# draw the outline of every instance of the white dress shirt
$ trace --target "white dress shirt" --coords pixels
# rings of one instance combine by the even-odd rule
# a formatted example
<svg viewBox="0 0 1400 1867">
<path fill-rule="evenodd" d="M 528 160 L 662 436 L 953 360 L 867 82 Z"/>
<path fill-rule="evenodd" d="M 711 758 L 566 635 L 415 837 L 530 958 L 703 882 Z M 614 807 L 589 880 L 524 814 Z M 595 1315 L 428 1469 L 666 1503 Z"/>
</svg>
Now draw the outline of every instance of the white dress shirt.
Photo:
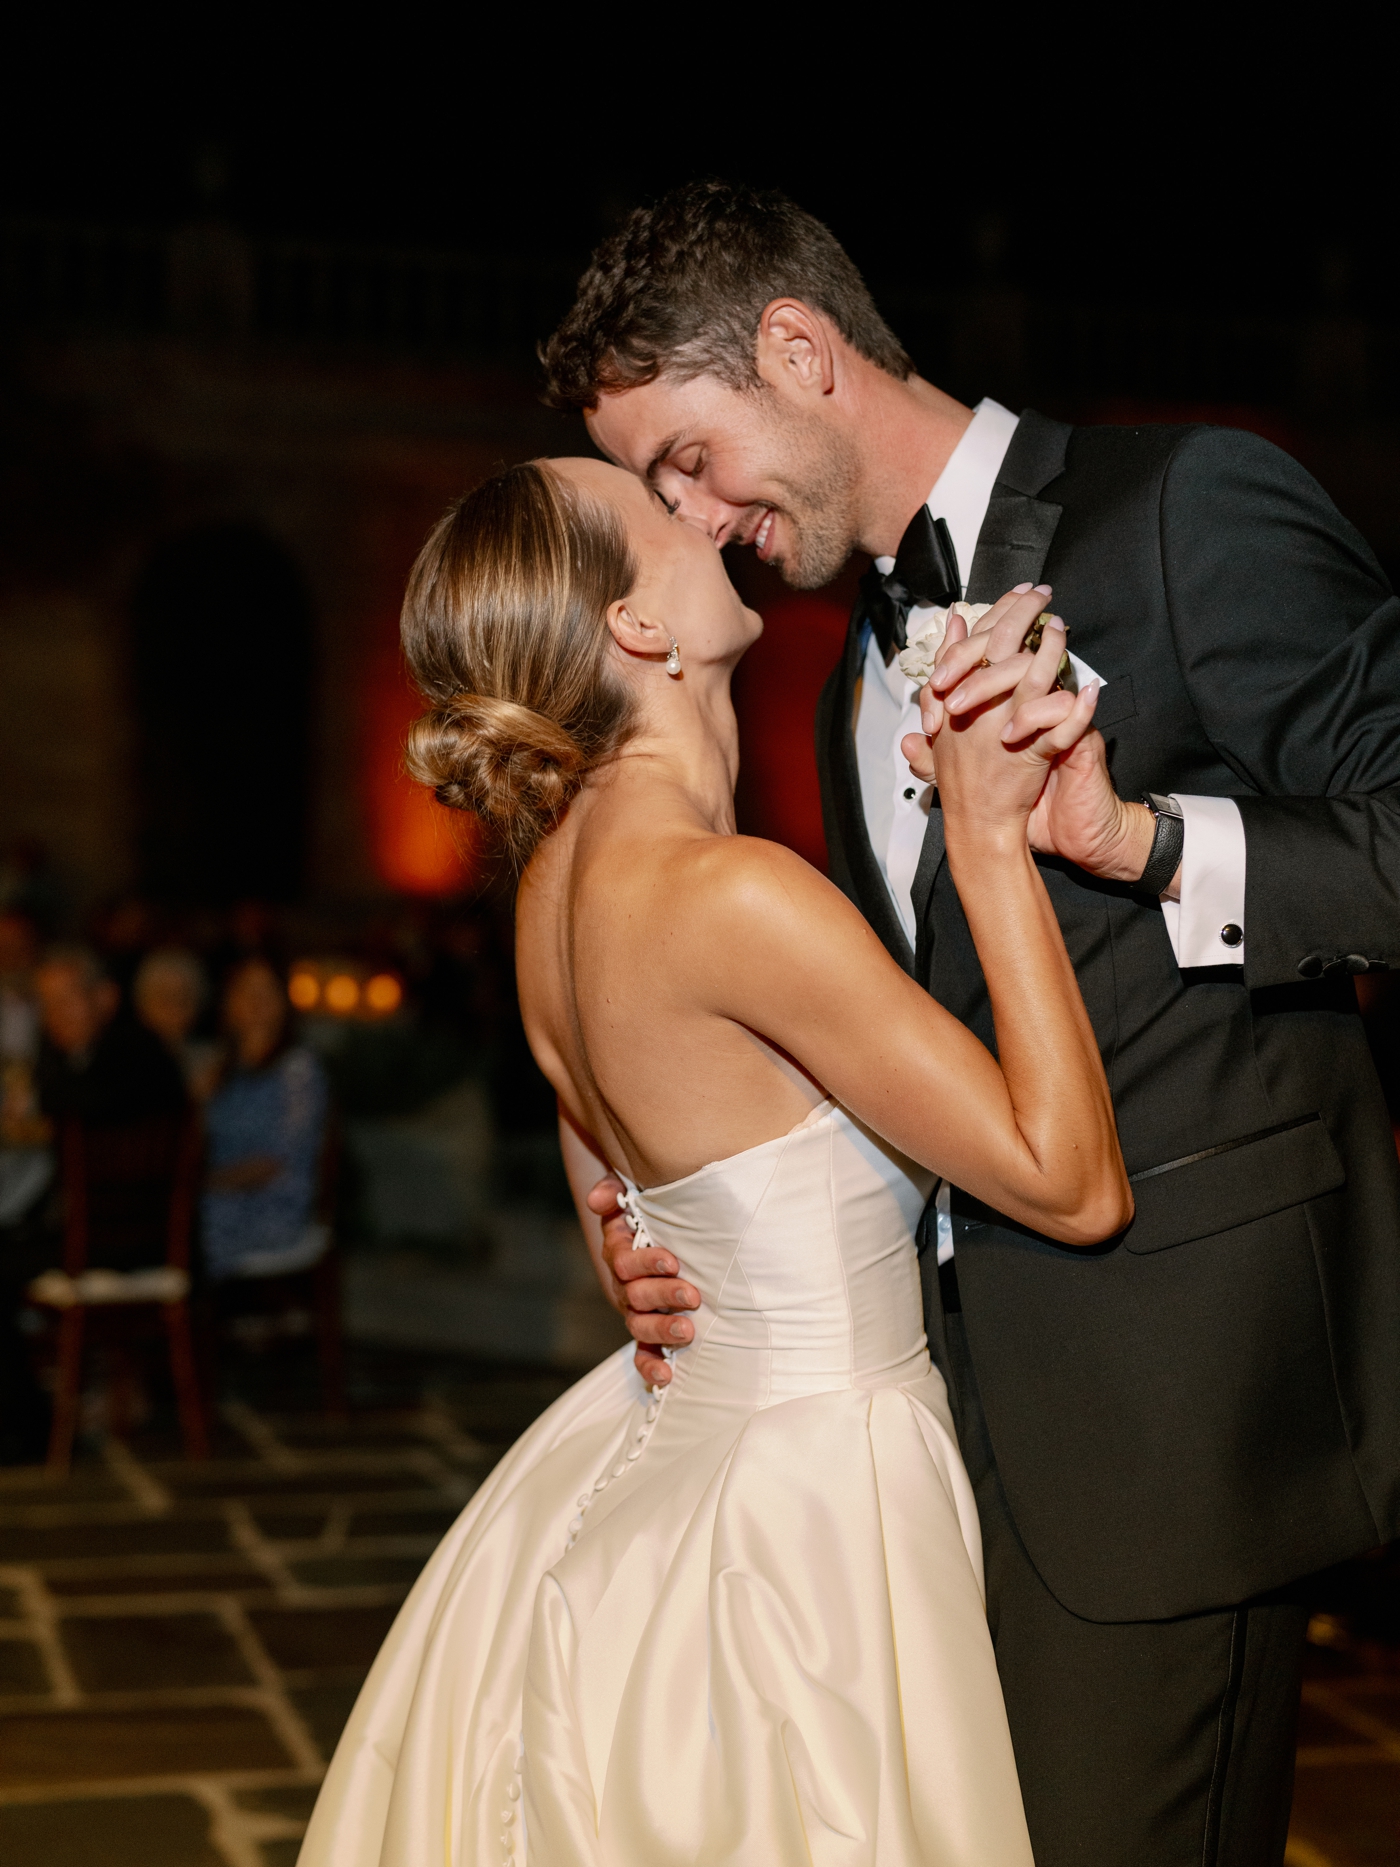
<svg viewBox="0 0 1400 1867">
<path fill-rule="evenodd" d="M 933 788 L 913 775 L 901 751 L 903 736 L 921 729 L 916 687 L 900 670 L 896 656 L 887 668 L 872 632 L 866 642 L 854 730 L 863 811 L 874 854 L 912 948 L 917 940 L 912 888 L 927 822 Z M 1164 923 L 1179 967 L 1242 963 L 1244 945 L 1226 946 L 1220 936 L 1224 927 L 1244 929 L 1245 837 L 1238 807 L 1229 799 L 1177 796 L 1185 827 L 1179 902 L 1163 902 Z M 996 480 L 1019 419 L 988 397 L 980 403 L 926 501 L 931 517 L 945 519 L 956 553 L 964 591 Z M 946 1181 L 938 1191 L 940 1264 L 953 1254 Z M 1104 678 L 1074 655 L 1081 687 Z M 909 635 L 917 633 L 921 612 L 916 608 L 909 616 Z M 888 574 L 895 560 L 878 557 L 876 567 Z"/>
</svg>

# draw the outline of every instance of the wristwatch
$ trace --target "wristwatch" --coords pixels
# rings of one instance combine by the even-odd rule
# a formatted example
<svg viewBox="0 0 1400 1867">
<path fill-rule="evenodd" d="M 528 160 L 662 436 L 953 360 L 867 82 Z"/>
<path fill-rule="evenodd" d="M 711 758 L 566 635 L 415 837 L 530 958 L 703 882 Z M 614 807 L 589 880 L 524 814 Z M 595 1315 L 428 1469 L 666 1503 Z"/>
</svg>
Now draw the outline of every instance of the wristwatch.
<svg viewBox="0 0 1400 1867">
<path fill-rule="evenodd" d="M 1181 861 L 1185 837 L 1184 818 L 1180 807 L 1172 797 L 1145 792 L 1140 800 L 1153 813 L 1155 820 L 1155 833 L 1148 860 L 1142 874 L 1134 885 L 1135 891 L 1156 899 L 1171 882 Z"/>
</svg>

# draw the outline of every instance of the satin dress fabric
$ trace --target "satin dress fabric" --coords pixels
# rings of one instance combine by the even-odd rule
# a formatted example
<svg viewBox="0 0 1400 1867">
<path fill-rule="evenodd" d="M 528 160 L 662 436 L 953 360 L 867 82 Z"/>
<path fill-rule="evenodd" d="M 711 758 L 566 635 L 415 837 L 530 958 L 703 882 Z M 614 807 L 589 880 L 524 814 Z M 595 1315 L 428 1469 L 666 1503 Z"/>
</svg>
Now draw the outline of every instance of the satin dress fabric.
<svg viewBox="0 0 1400 1867">
<path fill-rule="evenodd" d="M 1033 1867 L 985 1611 L 978 1520 L 941 1379 L 926 1355 L 913 1233 L 931 1178 L 829 1102 L 788 1135 L 629 1198 L 642 1238 L 670 1248 L 703 1296 L 693 1344 L 677 1352 L 664 1398 L 647 1393 L 623 1348 L 562 1396 L 507 1453 L 428 1562 L 380 1652 L 336 1751 L 301 1852 L 300 1867 L 847 1867 Z"/>
</svg>

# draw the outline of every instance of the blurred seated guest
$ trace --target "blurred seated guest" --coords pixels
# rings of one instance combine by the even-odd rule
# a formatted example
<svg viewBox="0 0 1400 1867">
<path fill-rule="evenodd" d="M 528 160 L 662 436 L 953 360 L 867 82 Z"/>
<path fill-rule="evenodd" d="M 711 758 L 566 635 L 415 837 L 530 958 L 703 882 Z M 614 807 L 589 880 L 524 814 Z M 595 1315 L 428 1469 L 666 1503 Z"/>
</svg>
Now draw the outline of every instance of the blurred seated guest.
<svg viewBox="0 0 1400 1867">
<path fill-rule="evenodd" d="M 187 1103 L 182 1073 L 155 1034 L 128 1016 L 119 1016 L 119 993 L 94 951 L 77 944 L 50 947 L 37 968 L 34 982 L 44 1030 L 37 1071 L 40 1107 L 51 1122 L 72 1115 L 94 1123 L 118 1123 L 178 1110 Z"/>
<path fill-rule="evenodd" d="M 48 1184 L 53 1166 L 46 1146 L 50 1128 L 39 1110 L 34 1074 L 40 1039 L 40 1018 L 32 984 L 37 935 L 30 917 L 14 909 L 0 909 L 0 1226 L 11 1224 L 31 1207 Z"/>
<path fill-rule="evenodd" d="M 35 1070 L 40 1041 L 40 1019 L 32 981 L 38 935 L 31 918 L 14 907 L 0 908 L 0 1465 L 32 1462 L 42 1458 L 49 1431 L 49 1402 L 35 1375 L 23 1326 L 23 1288 L 28 1277 L 46 1266 L 49 1254 L 40 1205 L 54 1177 L 53 1149 L 49 1146 L 50 1126 L 38 1107 Z"/>
<path fill-rule="evenodd" d="M 58 945 L 42 956 L 33 979 L 43 1029 L 35 1074 L 41 1123 L 34 1138 L 48 1140 L 65 1117 L 75 1116 L 93 1124 L 117 1124 L 177 1111 L 187 1105 L 179 1070 L 153 1033 L 118 1013 L 119 993 L 90 948 Z M 62 1252 L 61 1214 L 42 1196 L 54 1174 L 54 1148 L 34 1145 L 13 1152 L 32 1165 L 36 1179 L 23 1210 L 11 1213 L 0 1229 L 0 1462 L 37 1458 L 47 1429 L 48 1405 L 35 1382 L 24 1334 L 24 1292 L 31 1278 L 52 1267 Z"/>
<path fill-rule="evenodd" d="M 198 1101 L 206 1101 L 216 1086 L 223 1052 L 220 1044 L 192 1035 L 207 993 L 207 979 L 198 957 L 186 948 L 170 946 L 155 949 L 143 959 L 135 974 L 133 985 L 133 1007 L 138 1019 L 159 1038 L 181 1070 L 190 1095 Z"/>
<path fill-rule="evenodd" d="M 14 909 L 0 908 L 0 1063 L 20 1062 L 32 1067 L 37 1055 L 40 1032 L 39 1012 L 34 993 L 33 974 L 37 948 L 36 928 L 28 916 Z"/>
<path fill-rule="evenodd" d="M 203 1245 L 207 1270 L 214 1280 L 272 1275 L 308 1268 L 325 1253 L 330 1232 L 317 1218 L 318 1177 L 328 1113 L 327 1085 L 319 1061 L 310 1050 L 291 1041 L 291 1010 L 281 976 L 265 958 L 249 958 L 234 968 L 227 981 L 223 999 L 223 1024 L 230 1045 L 226 1075 L 206 1107 L 209 1169 L 203 1206 Z"/>
</svg>

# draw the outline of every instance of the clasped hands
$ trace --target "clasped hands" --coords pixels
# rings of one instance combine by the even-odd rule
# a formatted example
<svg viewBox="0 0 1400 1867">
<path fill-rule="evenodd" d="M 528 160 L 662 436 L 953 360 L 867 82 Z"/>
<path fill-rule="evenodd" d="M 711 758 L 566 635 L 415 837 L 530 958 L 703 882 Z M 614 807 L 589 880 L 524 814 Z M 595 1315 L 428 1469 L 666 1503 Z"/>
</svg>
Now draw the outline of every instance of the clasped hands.
<svg viewBox="0 0 1400 1867">
<path fill-rule="evenodd" d="M 1132 882 L 1143 872 L 1151 851 L 1156 821 L 1144 805 L 1119 798 L 1109 773 L 1103 734 L 1090 729 L 1048 764 L 1045 781 L 1028 823 L 1028 839 L 1035 852 L 1059 856 L 1104 879 Z M 964 619 L 953 615 L 932 676 L 920 693 L 922 733 L 905 735 L 901 747 L 912 771 L 924 781 L 936 781 L 936 738 L 948 727 L 1009 699 L 1024 678 L 1032 659 L 1021 647 L 1027 632 L 1051 600 L 1051 587 L 1022 584 L 1001 598 L 969 634 Z M 1063 697 L 1052 693 L 1019 706 L 1001 733 L 1005 742 L 1025 739 L 1058 726 L 1067 713 Z"/>
<path fill-rule="evenodd" d="M 1058 748 L 1044 764 L 1045 779 L 1026 826 L 1033 850 L 1059 856 L 1104 879 L 1135 881 L 1147 864 L 1154 835 L 1154 819 L 1145 806 L 1118 798 L 1108 771 L 1104 739 L 1096 729 L 1082 730 L 1082 711 L 1065 694 L 1041 691 L 1030 681 L 999 734 L 1007 747 L 1048 740 Z M 919 693 L 922 732 L 906 735 L 901 748 L 913 772 L 926 782 L 934 781 L 938 736 L 1015 699 L 1035 660 L 1022 646 L 1029 629 L 1051 600 L 1050 586 L 1022 584 L 1001 598 L 969 634 L 964 618 L 952 616 L 931 677 Z M 699 1307 L 700 1293 L 682 1277 L 675 1255 L 662 1247 L 633 1248 L 633 1234 L 616 1202 L 622 1183 L 609 1175 L 591 1190 L 586 1203 L 603 1223 L 603 1255 L 612 1275 L 614 1299 L 636 1343 L 636 1367 L 650 1385 L 666 1385 L 672 1376 L 663 1351 L 690 1343 L 695 1325 L 684 1312 Z M 1064 644 L 1058 629 L 1047 623 L 1044 660 Z"/>
</svg>

